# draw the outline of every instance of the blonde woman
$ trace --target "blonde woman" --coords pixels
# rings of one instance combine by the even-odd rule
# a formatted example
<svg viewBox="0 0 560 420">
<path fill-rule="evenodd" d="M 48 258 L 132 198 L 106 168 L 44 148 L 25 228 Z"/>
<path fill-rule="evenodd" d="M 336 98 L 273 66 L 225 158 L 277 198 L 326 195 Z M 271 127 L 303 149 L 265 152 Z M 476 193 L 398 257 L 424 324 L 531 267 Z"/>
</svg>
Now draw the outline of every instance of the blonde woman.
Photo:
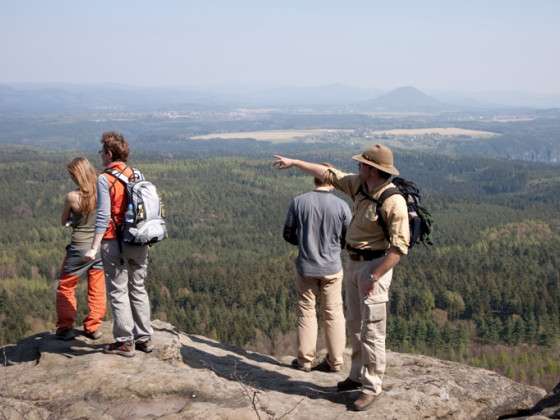
<svg viewBox="0 0 560 420">
<path fill-rule="evenodd" d="M 62 225 L 72 226 L 71 243 L 66 248 L 66 255 L 63 264 L 56 295 L 57 319 L 56 337 L 68 341 L 76 336 L 73 328 L 77 312 L 77 305 L 75 292 L 79 278 L 87 273 L 88 287 L 87 300 L 89 313 L 83 322 L 85 336 L 94 340 L 101 337 L 100 327 L 106 312 L 106 293 L 104 273 L 100 253 L 92 260 L 85 260 L 85 254 L 90 248 L 95 231 L 96 209 L 96 188 L 97 178 L 96 171 L 88 160 L 82 157 L 76 157 L 67 166 L 68 173 L 78 188 L 66 195 L 65 202 L 61 218 Z"/>
</svg>

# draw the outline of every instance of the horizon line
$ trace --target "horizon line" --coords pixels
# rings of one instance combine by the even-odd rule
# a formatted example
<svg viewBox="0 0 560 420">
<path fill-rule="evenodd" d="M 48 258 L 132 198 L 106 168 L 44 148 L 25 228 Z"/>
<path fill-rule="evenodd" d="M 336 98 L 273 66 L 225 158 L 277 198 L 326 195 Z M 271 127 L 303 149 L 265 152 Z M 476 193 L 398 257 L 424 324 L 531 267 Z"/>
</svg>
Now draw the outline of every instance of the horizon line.
<svg viewBox="0 0 560 420">
<path fill-rule="evenodd" d="M 84 86 L 110 86 L 143 89 L 216 89 L 239 88 L 266 89 L 279 89 L 294 88 L 298 89 L 313 88 L 326 88 L 337 86 L 356 89 L 384 91 L 388 92 L 402 88 L 413 88 L 423 92 L 461 93 L 476 94 L 502 93 L 515 94 L 526 94 L 535 95 L 543 97 L 552 97 L 559 96 L 560 92 L 545 92 L 529 90 L 517 89 L 508 90 L 504 89 L 490 89 L 464 90 L 453 88 L 431 87 L 419 87 L 413 84 L 402 84 L 390 87 L 367 86 L 355 84 L 349 84 L 341 82 L 331 82 L 319 84 L 261 83 L 237 83 L 231 82 L 207 84 L 156 84 L 133 84 L 124 82 L 106 81 L 71 81 L 0 81 L 0 86 L 15 86 L 19 85 L 36 86 L 44 85 L 61 86 L 73 86 L 77 87 Z"/>
</svg>

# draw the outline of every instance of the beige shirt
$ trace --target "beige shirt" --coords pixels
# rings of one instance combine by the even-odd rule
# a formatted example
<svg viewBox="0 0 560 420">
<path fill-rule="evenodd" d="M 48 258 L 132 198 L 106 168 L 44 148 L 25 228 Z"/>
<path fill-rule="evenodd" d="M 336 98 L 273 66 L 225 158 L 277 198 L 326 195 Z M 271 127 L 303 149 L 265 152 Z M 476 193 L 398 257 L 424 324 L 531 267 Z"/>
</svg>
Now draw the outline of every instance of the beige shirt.
<svg viewBox="0 0 560 420">
<path fill-rule="evenodd" d="M 346 243 L 354 248 L 360 249 L 383 250 L 394 247 L 403 255 L 407 255 L 410 238 L 410 232 L 407 207 L 404 197 L 399 194 L 393 195 L 386 199 L 381 209 L 381 213 L 386 223 L 389 236 L 389 241 L 385 236 L 382 227 L 377 223 L 376 204 L 359 191 L 362 183 L 358 175 L 345 173 L 334 168 L 329 168 L 325 178 L 337 189 L 350 196 L 353 202 L 352 209 L 353 217 L 346 235 Z M 375 199 L 379 199 L 382 192 L 396 186 L 388 181 L 367 193 Z"/>
</svg>

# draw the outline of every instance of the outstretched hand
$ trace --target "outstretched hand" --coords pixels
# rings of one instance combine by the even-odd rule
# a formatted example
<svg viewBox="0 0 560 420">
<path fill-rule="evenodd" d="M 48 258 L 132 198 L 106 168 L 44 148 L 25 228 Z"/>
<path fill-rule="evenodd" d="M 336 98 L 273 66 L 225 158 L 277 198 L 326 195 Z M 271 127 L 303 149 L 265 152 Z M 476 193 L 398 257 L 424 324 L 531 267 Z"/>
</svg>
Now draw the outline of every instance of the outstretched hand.
<svg viewBox="0 0 560 420">
<path fill-rule="evenodd" d="M 294 164 L 294 160 L 289 158 L 284 157 L 279 155 L 274 155 L 274 158 L 273 167 L 279 169 L 287 169 L 293 166 Z"/>
</svg>

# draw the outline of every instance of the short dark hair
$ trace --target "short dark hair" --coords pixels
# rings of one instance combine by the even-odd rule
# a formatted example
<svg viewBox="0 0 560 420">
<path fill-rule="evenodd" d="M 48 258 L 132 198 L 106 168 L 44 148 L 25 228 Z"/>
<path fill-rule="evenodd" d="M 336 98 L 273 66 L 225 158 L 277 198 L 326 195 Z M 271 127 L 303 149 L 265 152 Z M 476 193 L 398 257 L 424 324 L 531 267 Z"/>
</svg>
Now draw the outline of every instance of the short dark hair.
<svg viewBox="0 0 560 420">
<path fill-rule="evenodd" d="M 112 161 L 118 161 L 127 162 L 129 154 L 129 147 L 127 142 L 123 135 L 120 133 L 112 131 L 102 133 L 101 142 L 103 147 L 106 152 L 111 152 L 112 157 Z"/>
<path fill-rule="evenodd" d="M 322 180 L 316 177 L 314 177 L 314 183 L 316 187 L 320 187 L 329 186 L 332 184 L 330 182 L 326 180 Z M 319 164 L 328 168 L 334 168 L 332 167 L 334 166 L 329 163 L 323 162 Z"/>
</svg>

